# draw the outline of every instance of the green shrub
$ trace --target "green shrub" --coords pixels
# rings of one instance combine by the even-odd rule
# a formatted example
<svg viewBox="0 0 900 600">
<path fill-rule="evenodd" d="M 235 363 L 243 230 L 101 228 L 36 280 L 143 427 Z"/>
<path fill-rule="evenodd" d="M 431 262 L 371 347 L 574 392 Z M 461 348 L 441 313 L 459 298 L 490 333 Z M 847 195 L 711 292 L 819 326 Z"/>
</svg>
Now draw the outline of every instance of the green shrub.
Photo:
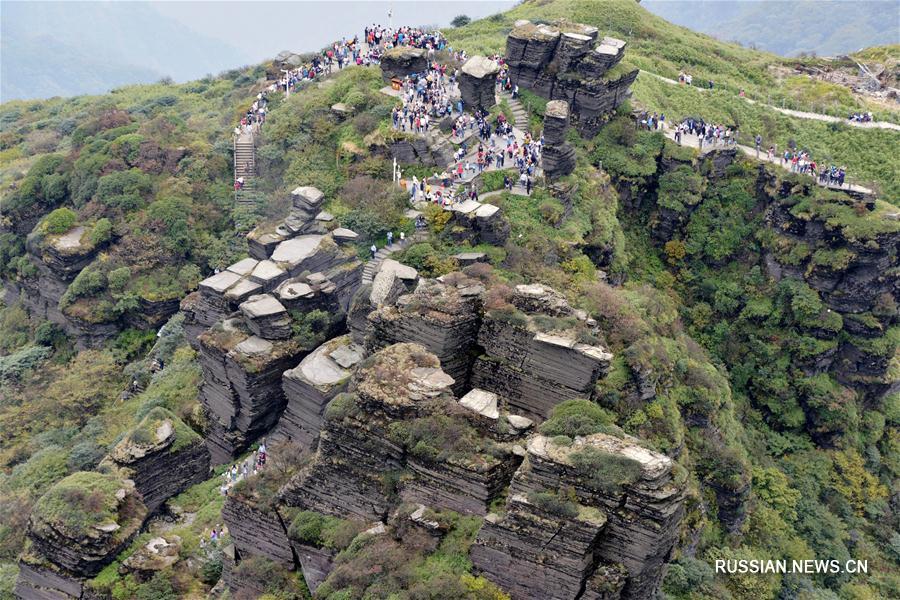
<svg viewBox="0 0 900 600">
<path fill-rule="evenodd" d="M 621 487 L 636 482 L 641 475 L 642 471 L 642 465 L 637 461 L 617 454 L 613 454 L 588 446 L 571 454 L 570 458 L 576 470 L 589 486 L 609 494 L 618 493 Z"/>
<path fill-rule="evenodd" d="M 71 229 L 77 221 L 77 214 L 69 208 L 62 207 L 53 211 L 44 219 L 44 228 L 47 233 L 56 235 L 65 233 Z"/>
<path fill-rule="evenodd" d="M 44 346 L 29 346 L 7 356 L 0 356 L 0 382 L 14 380 L 20 380 L 27 373 L 42 363 L 50 354 L 51 350 Z"/>
<path fill-rule="evenodd" d="M 96 200 L 111 207 L 126 210 L 132 210 L 139 207 L 143 201 L 143 197 L 151 191 L 151 177 L 135 167 L 126 171 L 117 171 L 104 176 L 99 179 L 95 195 Z"/>
<path fill-rule="evenodd" d="M 325 412 L 325 418 L 329 420 L 342 420 L 353 413 L 356 407 L 355 396 L 349 393 L 340 393 L 327 404 Z"/>
<path fill-rule="evenodd" d="M 333 517 L 310 511 L 301 511 L 295 517 L 289 527 L 288 533 L 291 538 L 313 546 L 326 548 L 337 551 L 341 551 L 348 547 L 353 540 L 365 527 L 363 523 Z"/>
<path fill-rule="evenodd" d="M 94 225 L 89 235 L 89 239 L 92 246 L 98 246 L 110 240 L 112 236 L 112 224 L 110 220 L 106 218 L 100 218 Z"/>
<path fill-rule="evenodd" d="M 575 518 L 578 514 L 578 505 L 563 495 L 549 492 L 530 492 L 527 497 L 529 502 L 540 509 L 562 518 L 571 519 Z"/>
<path fill-rule="evenodd" d="M 107 275 L 108 284 L 111 291 L 116 292 L 122 292 L 131 280 L 132 274 L 130 268 L 126 266 L 115 269 Z"/>
<path fill-rule="evenodd" d="M 88 471 L 97 466 L 106 453 L 106 449 L 100 446 L 95 441 L 84 441 L 74 446 L 69 455 L 67 464 L 70 471 Z"/>
<path fill-rule="evenodd" d="M 609 432 L 615 423 L 615 415 L 591 401 L 582 399 L 574 399 L 560 403 L 553 408 L 549 419 L 539 426 L 542 434 L 549 436 L 555 436 L 562 435 L 572 437 L 589 435 L 594 433 Z"/>
</svg>

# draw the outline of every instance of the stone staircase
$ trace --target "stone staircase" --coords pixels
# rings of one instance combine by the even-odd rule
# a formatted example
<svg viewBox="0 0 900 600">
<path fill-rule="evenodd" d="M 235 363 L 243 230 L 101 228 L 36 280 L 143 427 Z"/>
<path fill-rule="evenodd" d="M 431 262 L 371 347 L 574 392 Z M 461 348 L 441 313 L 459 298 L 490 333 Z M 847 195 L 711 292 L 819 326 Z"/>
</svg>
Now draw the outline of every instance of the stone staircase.
<svg viewBox="0 0 900 600">
<path fill-rule="evenodd" d="M 376 252 L 375 258 L 368 261 L 364 267 L 362 277 L 362 284 L 365 285 L 372 283 L 379 266 L 384 260 L 393 254 L 422 239 L 424 234 L 418 232 L 413 235 L 401 241 L 396 241 L 392 245 L 383 247 Z"/>
<path fill-rule="evenodd" d="M 234 141 L 234 174 L 235 180 L 240 177 L 244 177 L 244 183 L 241 190 L 235 190 L 235 206 L 254 207 L 259 203 L 260 195 L 256 189 L 255 179 L 257 172 L 255 157 L 255 137 L 251 133 L 238 135 Z"/>
<path fill-rule="evenodd" d="M 504 91 L 501 91 L 498 96 L 498 100 L 505 100 L 512 112 L 514 127 L 523 131 L 529 131 L 529 121 L 527 113 L 520 101 Z"/>
</svg>

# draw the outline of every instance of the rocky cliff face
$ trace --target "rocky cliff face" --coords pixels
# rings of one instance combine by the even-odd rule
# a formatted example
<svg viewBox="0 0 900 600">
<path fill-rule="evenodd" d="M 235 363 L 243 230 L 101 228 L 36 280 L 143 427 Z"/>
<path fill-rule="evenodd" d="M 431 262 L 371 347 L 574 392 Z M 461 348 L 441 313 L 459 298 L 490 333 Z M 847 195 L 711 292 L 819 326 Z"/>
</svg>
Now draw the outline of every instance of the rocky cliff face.
<svg viewBox="0 0 900 600">
<path fill-rule="evenodd" d="M 805 250 L 789 254 L 772 250 L 765 261 L 769 272 L 776 280 L 786 277 L 801 279 L 817 292 L 829 310 L 840 314 L 845 335 L 841 336 L 836 350 L 809 367 L 810 373 L 830 371 L 842 383 L 860 391 L 868 402 L 878 402 L 887 395 L 900 389 L 900 382 L 889 374 L 891 329 L 896 327 L 898 319 L 896 307 L 900 300 L 900 288 L 896 274 L 900 265 L 900 232 L 889 220 L 868 214 L 876 208 L 874 202 L 861 201 L 836 191 L 822 191 L 809 182 L 777 178 L 761 168 L 757 192 L 767 201 L 766 224 L 778 234 L 777 244 Z M 835 338 L 837 333 L 823 329 L 813 333 L 820 338 Z"/>
<path fill-rule="evenodd" d="M 630 96 L 629 87 L 638 75 L 638 70 L 613 69 L 624 56 L 625 42 L 607 36 L 598 43 L 598 28 L 580 24 L 558 22 L 553 25 L 539 24 L 519 20 L 507 38 L 506 57 L 512 80 L 522 87 L 550 100 L 565 100 L 571 108 L 571 118 L 579 132 L 586 137 L 593 137 L 616 108 Z"/>
<path fill-rule="evenodd" d="M 496 393 L 507 401 L 510 407 L 529 417 L 543 420 L 557 403 L 570 399 L 591 396 L 596 382 L 608 369 L 612 355 L 601 347 L 579 342 L 574 331 L 564 331 L 587 321 L 587 316 L 573 310 L 564 299 L 552 289 L 537 285 L 518 285 L 510 300 L 511 307 L 486 311 L 477 339 L 484 352 L 475 360 L 472 379 L 473 385 Z M 541 331 L 542 319 L 569 319 L 569 322 L 551 321 L 551 331 Z"/>
<path fill-rule="evenodd" d="M 86 578 L 93 577 L 129 543 L 144 521 L 147 511 L 133 483 L 117 476 L 90 472 L 78 472 L 58 482 L 35 505 L 30 518 L 27 533 L 30 546 L 20 559 L 20 574 L 16 584 L 15 596 L 24 600 L 37 598 L 74 599 L 86 598 L 90 594 L 83 585 Z"/>
<path fill-rule="evenodd" d="M 506 513 L 489 515 L 470 553 L 476 568 L 511 592 L 513 598 L 578 598 L 588 586 L 593 597 L 649 598 L 657 591 L 676 538 L 683 511 L 683 482 L 673 479 L 673 463 L 668 457 L 641 447 L 636 439 L 595 434 L 562 444 L 538 434 L 529 438 L 527 459 L 513 479 Z"/>
<path fill-rule="evenodd" d="M 175 416 L 163 408 L 155 408 L 114 447 L 103 463 L 118 469 L 121 474 L 134 482 L 136 490 L 140 494 L 149 514 L 155 513 L 165 501 L 191 486 L 208 479 L 210 458 L 202 438 Z"/>
</svg>

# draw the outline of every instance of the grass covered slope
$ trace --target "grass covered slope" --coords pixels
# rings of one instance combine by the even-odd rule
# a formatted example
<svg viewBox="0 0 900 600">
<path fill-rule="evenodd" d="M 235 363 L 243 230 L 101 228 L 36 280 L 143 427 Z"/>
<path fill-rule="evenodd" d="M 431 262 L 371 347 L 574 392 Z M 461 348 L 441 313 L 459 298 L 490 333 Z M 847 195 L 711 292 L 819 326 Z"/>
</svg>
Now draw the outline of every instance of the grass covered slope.
<svg viewBox="0 0 900 600">
<path fill-rule="evenodd" d="M 683 71 L 693 74 L 695 85 L 705 85 L 708 80 L 714 81 L 716 90 L 701 92 L 693 88 L 668 84 L 646 74 L 640 75 L 633 86 L 633 103 L 635 107 L 666 114 L 670 123 L 676 118 L 691 116 L 702 118 L 709 122 L 738 125 L 747 144 L 759 132 L 768 144 L 776 144 L 782 151 L 793 140 L 799 147 L 809 149 L 818 160 L 847 166 L 850 176 L 863 185 L 877 188 L 885 197 L 896 197 L 900 192 L 900 160 L 896 151 L 900 135 L 895 131 L 867 130 L 791 117 L 748 103 L 736 96 L 743 89 L 748 98 L 777 105 L 785 98 L 793 109 L 811 111 L 822 110 L 824 89 L 829 91 L 829 112 L 842 116 L 854 111 L 872 110 L 895 122 L 900 120 L 900 113 L 887 114 L 881 106 L 870 106 L 850 96 L 842 86 L 818 82 L 816 93 L 797 89 L 797 83 L 791 80 L 783 81 L 770 66 L 783 64 L 783 59 L 775 55 L 720 41 L 672 24 L 650 13 L 632 0 L 608 0 L 600 3 L 587 0 L 528 0 L 507 12 L 473 22 L 465 27 L 446 30 L 446 36 L 452 45 L 472 53 L 504 53 L 507 34 L 519 18 L 547 22 L 561 18 L 598 26 L 601 35 L 612 35 L 628 42 L 624 61 L 635 67 L 672 79 Z"/>
</svg>

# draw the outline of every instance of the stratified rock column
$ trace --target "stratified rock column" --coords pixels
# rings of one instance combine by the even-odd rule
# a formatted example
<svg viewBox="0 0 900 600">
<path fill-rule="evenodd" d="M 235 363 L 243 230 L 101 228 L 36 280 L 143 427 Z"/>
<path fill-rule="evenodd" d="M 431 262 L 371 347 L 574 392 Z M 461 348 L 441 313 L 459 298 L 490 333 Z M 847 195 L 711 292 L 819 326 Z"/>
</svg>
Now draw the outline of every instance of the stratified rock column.
<svg viewBox="0 0 900 600">
<path fill-rule="evenodd" d="M 569 108 L 568 103 L 562 100 L 555 100 L 547 103 L 544 118 L 544 145 L 542 153 L 542 167 L 547 178 L 551 180 L 559 178 L 569 174 L 574 170 L 576 161 L 574 148 L 565 141 L 569 117 Z"/>
<path fill-rule="evenodd" d="M 496 62 L 483 56 L 473 56 L 462 66 L 459 84 L 461 96 L 466 109 L 474 111 L 477 107 L 487 111 L 496 104 L 495 93 L 496 76 L 499 71 L 499 67 Z"/>
</svg>

